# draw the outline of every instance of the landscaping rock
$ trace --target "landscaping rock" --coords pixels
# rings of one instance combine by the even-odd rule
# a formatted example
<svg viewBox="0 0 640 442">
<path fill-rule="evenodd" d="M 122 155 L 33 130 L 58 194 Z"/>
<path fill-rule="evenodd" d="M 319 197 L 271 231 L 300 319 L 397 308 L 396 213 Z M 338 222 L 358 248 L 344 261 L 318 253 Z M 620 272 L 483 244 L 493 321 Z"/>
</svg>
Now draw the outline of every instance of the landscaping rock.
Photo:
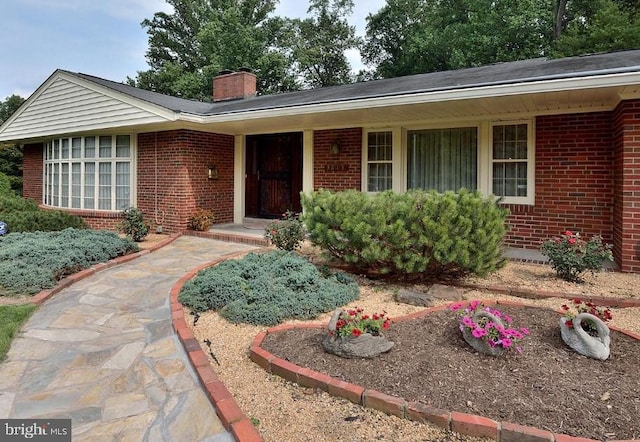
<svg viewBox="0 0 640 442">
<path fill-rule="evenodd" d="M 335 337 L 327 336 L 323 341 L 323 347 L 328 352 L 346 358 L 372 358 L 388 351 L 394 346 L 394 342 L 388 340 L 382 336 L 374 336 L 368 333 L 355 337 L 350 336 L 333 338 Z"/>
<path fill-rule="evenodd" d="M 422 292 L 401 289 L 396 296 L 396 300 L 399 302 L 416 306 L 425 307 L 429 307 L 433 306 L 433 298 L 430 294 Z"/>
<path fill-rule="evenodd" d="M 434 298 L 446 300 L 456 301 L 464 299 L 463 292 L 460 288 L 453 286 L 437 284 L 433 284 L 427 291 L 427 294 Z"/>
</svg>

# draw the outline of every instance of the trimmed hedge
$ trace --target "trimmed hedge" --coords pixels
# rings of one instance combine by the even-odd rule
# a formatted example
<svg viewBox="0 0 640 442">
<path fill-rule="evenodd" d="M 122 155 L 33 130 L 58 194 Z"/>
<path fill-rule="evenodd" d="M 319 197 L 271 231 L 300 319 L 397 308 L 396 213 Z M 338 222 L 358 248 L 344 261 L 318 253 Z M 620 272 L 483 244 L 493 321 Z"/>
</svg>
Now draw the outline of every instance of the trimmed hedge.
<svg viewBox="0 0 640 442">
<path fill-rule="evenodd" d="M 484 275 L 504 265 L 502 245 L 506 229 L 507 210 L 499 207 L 494 197 L 482 195 L 478 192 L 470 192 L 463 189 L 459 193 L 447 192 L 443 194 L 414 190 L 400 194 L 389 191 L 373 195 L 355 191 L 333 192 L 322 190 L 302 196 L 303 212 L 302 219 L 306 226 L 311 241 L 338 259 L 371 276 L 385 276 L 400 279 L 420 279 L 425 280 L 461 277 L 469 273 Z"/>
<path fill-rule="evenodd" d="M 32 232 L 10 233 L 0 238 L 0 295 L 8 296 L 26 294 L 30 295 L 54 286 L 57 281 L 68 275 L 102 262 L 140 250 L 137 245 L 128 238 L 120 238 L 115 233 L 103 231 L 69 229 L 57 232 Z"/>
<path fill-rule="evenodd" d="M 277 324 L 287 319 L 309 319 L 359 298 L 359 289 L 354 280 L 345 274 L 340 273 L 323 275 L 316 267 L 292 252 L 275 251 L 263 254 L 250 253 L 241 260 L 228 260 L 216 266 L 199 272 L 197 276 L 184 285 L 179 296 L 180 303 L 195 311 L 218 310 L 221 316 L 234 323 L 246 323 L 269 326 Z"/>
</svg>

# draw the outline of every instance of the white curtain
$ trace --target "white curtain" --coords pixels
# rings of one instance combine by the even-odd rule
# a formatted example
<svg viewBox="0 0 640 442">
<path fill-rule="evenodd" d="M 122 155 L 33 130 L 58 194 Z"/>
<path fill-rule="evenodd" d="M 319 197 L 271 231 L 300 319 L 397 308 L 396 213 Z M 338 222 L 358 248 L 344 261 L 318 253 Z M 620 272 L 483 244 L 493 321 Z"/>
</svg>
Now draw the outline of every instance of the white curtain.
<svg viewBox="0 0 640 442">
<path fill-rule="evenodd" d="M 418 188 L 443 192 L 448 190 L 457 191 L 463 188 L 474 191 L 477 187 L 477 129 L 474 127 L 408 131 L 408 189 Z"/>
</svg>

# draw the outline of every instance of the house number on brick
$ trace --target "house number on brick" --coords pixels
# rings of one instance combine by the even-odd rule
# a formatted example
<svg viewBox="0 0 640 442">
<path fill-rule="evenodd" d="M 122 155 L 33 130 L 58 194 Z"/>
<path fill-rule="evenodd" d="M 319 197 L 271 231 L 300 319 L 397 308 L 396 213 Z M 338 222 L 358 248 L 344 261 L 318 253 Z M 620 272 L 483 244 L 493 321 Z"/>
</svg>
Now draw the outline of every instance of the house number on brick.
<svg viewBox="0 0 640 442">
<path fill-rule="evenodd" d="M 325 164 L 324 169 L 325 172 L 344 172 L 349 170 L 349 164 L 347 163 L 327 163 L 329 164 Z"/>
</svg>

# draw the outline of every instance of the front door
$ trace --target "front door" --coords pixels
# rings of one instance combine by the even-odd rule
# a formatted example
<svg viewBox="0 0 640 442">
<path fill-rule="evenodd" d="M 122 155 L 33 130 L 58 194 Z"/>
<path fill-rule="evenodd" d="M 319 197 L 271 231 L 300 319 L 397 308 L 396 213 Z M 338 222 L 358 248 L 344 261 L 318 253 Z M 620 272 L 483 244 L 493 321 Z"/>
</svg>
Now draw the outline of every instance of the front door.
<svg viewBox="0 0 640 442">
<path fill-rule="evenodd" d="M 302 187 L 302 133 L 286 133 L 278 134 L 247 136 L 246 169 L 246 199 L 245 214 L 249 217 L 274 218 L 279 217 L 288 210 L 296 212 L 301 211 L 300 194 Z"/>
</svg>

